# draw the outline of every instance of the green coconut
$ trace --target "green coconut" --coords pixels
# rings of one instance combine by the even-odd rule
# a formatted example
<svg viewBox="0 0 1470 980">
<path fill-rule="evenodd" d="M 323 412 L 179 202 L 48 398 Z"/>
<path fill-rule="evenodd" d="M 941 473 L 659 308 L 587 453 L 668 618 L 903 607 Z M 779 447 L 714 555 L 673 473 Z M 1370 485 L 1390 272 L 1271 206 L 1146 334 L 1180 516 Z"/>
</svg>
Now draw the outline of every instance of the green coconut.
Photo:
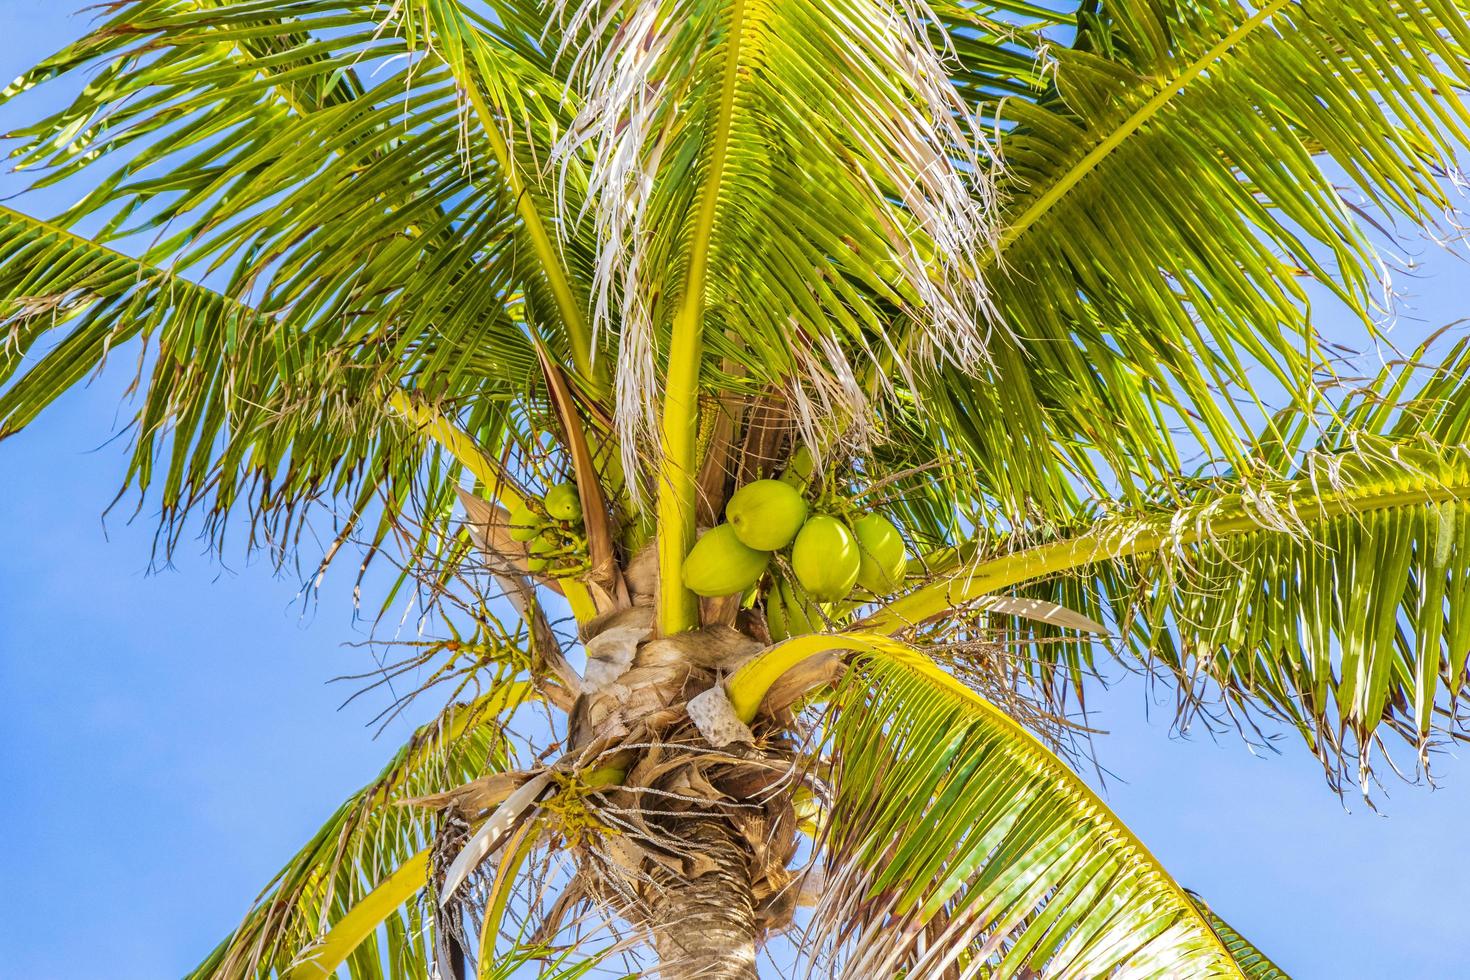
<svg viewBox="0 0 1470 980">
<path fill-rule="evenodd" d="M 553 518 L 560 521 L 576 521 L 582 516 L 580 500 L 576 486 L 572 483 L 561 483 L 551 487 L 544 496 L 543 504 L 548 514 Z"/>
<path fill-rule="evenodd" d="M 528 550 L 527 568 L 530 572 L 539 574 L 547 571 L 551 564 L 552 559 L 562 550 L 562 542 L 556 537 L 546 533 L 539 533 L 529 545 Z"/>
<path fill-rule="evenodd" d="M 792 549 L 791 564 L 800 585 L 812 597 L 820 601 L 836 601 L 848 595 L 856 582 L 861 568 L 861 556 L 855 536 L 842 521 L 827 515 L 818 515 L 807 521 L 797 535 Z"/>
<path fill-rule="evenodd" d="M 742 486 L 731 496 L 725 511 L 728 522 L 741 542 L 751 548 L 766 551 L 778 550 L 790 544 L 807 518 L 808 506 L 800 491 L 788 484 L 773 479 L 762 479 Z"/>
<path fill-rule="evenodd" d="M 860 555 L 860 567 L 857 584 L 876 595 L 887 595 L 895 592 L 902 583 L 907 570 L 907 559 L 905 543 L 897 527 L 881 514 L 868 514 L 853 523 L 852 530 L 858 543 Z"/>
<path fill-rule="evenodd" d="M 765 611 L 767 628 L 772 642 L 778 642 L 791 636 L 788 626 L 785 604 L 779 584 L 771 588 L 766 598 Z"/>
<path fill-rule="evenodd" d="M 683 570 L 683 584 L 698 595 L 710 597 L 730 595 L 743 592 L 755 583 L 765 569 L 769 560 L 769 552 L 752 549 L 739 540 L 732 525 L 723 524 L 708 531 L 700 537 L 686 558 Z"/>
<path fill-rule="evenodd" d="M 813 603 L 799 596 L 789 583 L 783 581 L 779 586 L 784 607 L 785 625 L 789 636 L 798 636 L 822 631 L 825 626 L 821 616 Z"/>
<path fill-rule="evenodd" d="M 543 518 L 532 510 L 529 505 L 523 502 L 510 509 L 508 520 L 509 534 L 512 539 L 518 542 L 529 542 L 536 538 L 545 522 Z"/>
<path fill-rule="evenodd" d="M 785 469 L 779 478 L 780 481 L 797 488 L 805 487 L 810 481 L 815 469 L 815 459 L 807 446 L 803 445 L 798 447 L 789 460 Z"/>
</svg>

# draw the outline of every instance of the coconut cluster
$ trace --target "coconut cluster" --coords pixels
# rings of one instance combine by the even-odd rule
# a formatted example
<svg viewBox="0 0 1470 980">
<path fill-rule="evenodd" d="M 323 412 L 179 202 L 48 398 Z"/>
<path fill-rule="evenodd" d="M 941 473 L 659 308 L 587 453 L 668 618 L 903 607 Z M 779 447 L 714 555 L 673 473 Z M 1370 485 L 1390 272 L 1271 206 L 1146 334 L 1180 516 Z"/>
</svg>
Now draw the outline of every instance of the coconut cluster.
<svg viewBox="0 0 1470 980">
<path fill-rule="evenodd" d="M 542 498 L 529 498 L 511 510 L 508 525 L 511 539 L 527 544 L 528 557 L 527 568 L 531 573 L 562 577 L 578 574 L 588 569 L 586 540 L 582 528 L 582 512 L 578 491 L 574 483 L 562 483 L 550 487 Z"/>
<path fill-rule="evenodd" d="M 773 640 L 818 631 L 823 623 L 818 604 L 844 601 L 860 589 L 872 596 L 890 595 L 902 584 L 908 563 L 904 540 L 898 528 L 883 515 L 869 512 L 849 521 L 835 511 L 851 509 L 844 506 L 811 506 L 795 483 L 765 478 L 742 486 L 731 497 L 725 509 L 726 522 L 703 533 L 685 560 L 683 579 L 685 586 L 700 596 L 714 597 L 743 593 L 754 588 L 769 566 L 773 553 L 786 552 L 794 581 L 775 580 L 766 597 L 766 616 Z"/>
</svg>

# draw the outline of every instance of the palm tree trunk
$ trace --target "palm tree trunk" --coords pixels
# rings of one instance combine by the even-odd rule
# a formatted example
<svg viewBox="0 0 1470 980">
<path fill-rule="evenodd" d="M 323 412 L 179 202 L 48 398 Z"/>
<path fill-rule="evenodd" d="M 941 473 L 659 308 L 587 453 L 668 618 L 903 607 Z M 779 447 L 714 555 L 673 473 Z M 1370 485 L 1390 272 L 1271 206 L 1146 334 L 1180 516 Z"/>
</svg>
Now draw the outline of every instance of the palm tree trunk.
<svg viewBox="0 0 1470 980">
<path fill-rule="evenodd" d="M 661 894 L 655 910 L 654 936 L 662 980 L 756 980 L 755 951 L 756 925 L 749 864 L 745 849 L 735 841 L 732 828 L 722 819 L 707 817 L 682 820 L 678 832 L 692 853 L 714 864 L 695 878 L 672 874 L 660 875 Z"/>
</svg>

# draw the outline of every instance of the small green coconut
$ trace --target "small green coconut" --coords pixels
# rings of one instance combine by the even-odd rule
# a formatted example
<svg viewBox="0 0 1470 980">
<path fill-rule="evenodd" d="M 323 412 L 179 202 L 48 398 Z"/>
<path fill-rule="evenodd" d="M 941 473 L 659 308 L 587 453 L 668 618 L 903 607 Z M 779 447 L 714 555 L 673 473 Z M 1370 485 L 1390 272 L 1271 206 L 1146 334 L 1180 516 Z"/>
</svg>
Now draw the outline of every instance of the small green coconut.
<svg viewBox="0 0 1470 980">
<path fill-rule="evenodd" d="M 575 521 L 581 518 L 582 514 L 579 494 L 574 483 L 562 483 L 552 486 L 546 493 L 543 503 L 547 513 L 553 518 L 560 521 Z"/>
<path fill-rule="evenodd" d="M 808 520 L 797 535 L 792 549 L 791 564 L 800 585 L 812 597 L 820 601 L 836 601 L 847 596 L 856 582 L 861 568 L 861 556 L 854 533 L 841 521 L 828 515 L 818 515 Z"/>
<path fill-rule="evenodd" d="M 756 550 L 771 551 L 783 548 L 791 543 L 807 518 L 808 506 L 798 489 L 788 484 L 772 479 L 756 480 L 739 488 L 730 498 L 725 511 L 728 522 L 741 542 Z"/>
<path fill-rule="evenodd" d="M 789 460 L 785 469 L 779 477 L 780 481 L 799 489 L 805 487 L 810 481 L 815 471 L 815 459 L 807 446 L 803 445 L 798 447 Z"/>
<path fill-rule="evenodd" d="M 857 584 L 876 595 L 888 595 L 897 590 L 902 583 L 907 570 L 907 557 L 905 543 L 897 527 L 881 514 L 868 514 L 853 523 L 852 530 L 858 543 L 861 561 Z"/>
<path fill-rule="evenodd" d="M 509 535 L 511 539 L 520 542 L 528 542 L 534 540 L 546 522 L 543 517 L 533 511 L 527 503 L 522 502 L 511 509 L 508 518 Z"/>
<path fill-rule="evenodd" d="M 752 549 L 740 541 L 731 525 L 723 524 L 708 531 L 700 537 L 686 558 L 683 570 L 683 582 L 687 588 L 699 595 L 709 597 L 724 596 L 743 592 L 755 583 L 765 569 L 769 560 L 769 552 Z"/>
<path fill-rule="evenodd" d="M 765 607 L 765 616 L 768 631 L 773 642 L 778 642 L 787 638 L 791 635 L 788 626 L 785 603 L 779 585 L 775 585 L 770 590 L 766 598 Z"/>
<path fill-rule="evenodd" d="M 772 587 L 766 599 L 766 613 L 767 625 L 773 642 L 821 631 L 824 624 L 814 604 L 800 597 L 790 584 L 783 580 Z"/>
<path fill-rule="evenodd" d="M 789 582 L 782 581 L 779 586 L 784 606 L 785 622 L 789 636 L 798 636 L 822 631 L 825 625 L 821 616 L 814 603 L 798 595 Z"/>
<path fill-rule="evenodd" d="M 553 559 L 562 549 L 562 544 L 558 538 L 548 533 L 543 532 L 537 535 L 529 544 L 528 551 L 527 567 L 530 572 L 540 574 L 547 572 L 551 565 Z"/>
</svg>

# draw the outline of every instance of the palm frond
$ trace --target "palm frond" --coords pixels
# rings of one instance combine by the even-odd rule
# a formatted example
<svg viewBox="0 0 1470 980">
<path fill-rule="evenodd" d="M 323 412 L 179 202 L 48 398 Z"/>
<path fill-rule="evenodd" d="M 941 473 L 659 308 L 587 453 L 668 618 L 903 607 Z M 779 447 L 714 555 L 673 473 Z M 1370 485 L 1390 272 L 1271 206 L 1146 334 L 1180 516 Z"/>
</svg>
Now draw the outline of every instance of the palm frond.
<svg viewBox="0 0 1470 980">
<path fill-rule="evenodd" d="M 594 218 L 603 252 L 597 271 L 598 319 L 621 324 L 622 356 L 624 440 L 652 429 L 648 402 L 657 337 L 690 303 L 716 310 L 741 344 L 773 350 L 779 359 L 769 366 L 748 355 L 752 370 L 784 385 L 794 364 L 789 327 L 798 326 L 808 339 L 869 333 L 887 317 L 854 284 L 906 306 L 934 356 L 969 365 L 983 359 L 986 301 L 977 272 L 988 231 L 984 204 L 991 184 L 984 148 L 927 35 L 937 18 L 923 4 L 856 1 L 837 5 L 748 2 L 683 5 L 653 0 L 634 6 L 598 3 L 576 6 L 567 28 L 570 38 L 589 38 L 574 53 L 581 110 L 559 152 L 564 162 L 590 152 L 589 196 L 599 201 Z M 790 309 L 792 323 L 764 323 L 771 308 Z M 822 215 L 818 226 L 801 215 Z"/>
<path fill-rule="evenodd" d="M 29 423 L 55 398 L 105 363 L 109 351 L 138 335 L 157 335 L 170 370 L 188 361 L 191 354 L 204 358 L 226 338 L 266 327 L 255 311 L 180 277 L 8 208 L 0 208 L 0 325 L 6 340 L 0 365 L 0 437 L 11 435 Z M 34 354 L 47 334 L 63 324 L 70 330 L 38 358 Z M 151 414 L 161 415 L 165 408 L 160 404 Z"/>
<path fill-rule="evenodd" d="M 379 491 L 389 504 L 374 540 L 381 541 L 397 509 L 417 487 L 425 492 L 425 546 L 443 527 L 453 503 L 453 478 L 420 483 L 424 447 L 401 427 L 386 426 L 388 390 L 365 369 L 377 355 L 345 350 L 325 351 L 278 320 L 186 278 L 9 209 L 0 209 L 0 329 L 7 339 L 0 362 L 0 437 L 23 428 L 60 394 L 103 366 L 114 350 L 137 338 L 146 346 L 136 353 L 140 403 L 132 420 L 132 454 L 127 480 L 141 493 L 157 489 L 163 517 L 165 550 L 172 548 L 190 512 L 205 508 L 211 535 L 221 545 L 230 512 L 238 506 L 251 513 L 252 545 L 270 547 L 281 558 L 293 548 L 304 514 L 314 502 L 333 494 L 353 499 L 359 518 Z M 504 414 L 484 416 L 492 428 Z"/>
<path fill-rule="evenodd" d="M 1276 965 L 1264 954 L 1215 913 L 1199 895 L 1190 890 L 1189 895 L 1205 916 L 1215 932 L 1235 960 L 1246 980 L 1289 980 L 1289 975 Z"/>
<path fill-rule="evenodd" d="M 940 670 L 917 651 L 892 641 L 861 655 L 835 694 L 835 717 L 829 722 L 834 792 L 820 845 L 827 874 L 809 933 L 817 948 L 841 956 L 850 975 L 940 977 L 962 972 L 988 976 L 1240 977 L 1236 963 L 1192 900 L 1098 798 L 1047 749 L 1012 719 Z"/>
<path fill-rule="evenodd" d="M 587 324 L 585 297 L 579 294 L 568 274 L 566 257 L 558 250 L 542 201 L 533 191 L 541 181 L 529 179 L 525 164 L 518 158 L 515 142 L 530 135 L 530 150 L 550 151 L 546 135 L 561 127 L 550 98 L 531 106 L 522 89 L 528 82 L 543 89 L 535 95 L 549 95 L 548 78 L 538 68 L 528 72 L 513 47 L 492 43 L 492 22 L 456 0 L 423 0 L 408 7 L 423 14 L 425 34 L 435 54 L 449 69 L 460 92 L 472 108 L 487 146 L 513 197 L 526 239 L 538 263 L 569 343 L 572 363 L 583 379 L 600 389 L 606 384 L 606 361 L 594 362 L 595 346 Z M 526 118 L 533 110 L 543 117 L 532 122 Z"/>
<path fill-rule="evenodd" d="M 98 75 L 70 105 L 15 133 L 17 160 L 44 185 L 88 171 L 105 175 L 58 223 L 106 219 L 94 241 L 135 249 L 144 233 L 157 234 L 138 254 L 149 270 L 166 267 L 173 290 L 134 290 L 122 303 L 92 304 L 39 371 L 15 380 L 5 397 L 20 409 L 5 425 L 23 425 L 61 389 L 97 366 L 109 348 L 163 323 L 142 415 L 133 476 L 145 486 L 155 466 L 167 465 L 166 515 L 210 501 L 217 514 L 244 498 L 280 515 L 272 544 L 287 549 L 302 505 L 326 493 L 345 496 L 361 511 L 385 482 L 385 500 L 403 502 L 419 475 L 422 450 L 383 425 L 385 401 L 394 390 L 414 387 L 464 421 L 495 451 L 528 449 L 506 406 L 539 376 L 532 333 L 561 359 L 573 342 L 556 317 L 527 319 L 543 288 L 521 234 L 513 190 L 492 154 L 463 145 L 455 76 L 442 61 L 404 39 L 400 24 L 380 24 L 370 11 L 342 2 L 196 4 L 151 0 L 125 5 L 88 35 L 15 83 L 8 98 L 64 74 L 94 68 Z M 11 348 L 31 347 L 80 308 L 61 299 L 78 295 L 94 260 L 30 262 L 26 252 L 12 251 L 34 278 L 12 284 L 4 300 L 27 321 Z M 519 95 L 522 124 L 553 128 L 560 88 L 512 51 L 497 81 Z M 208 282 L 241 310 L 239 326 L 172 308 L 176 297 L 193 298 L 185 279 Z M 424 504 L 425 524 L 441 530 L 453 502 L 447 479 Z M 28 219 L 7 212 L 6 227 L 25 228 Z M 371 66 L 370 85 L 359 81 L 359 68 Z M 64 259 L 57 246 L 37 259 Z"/>
<path fill-rule="evenodd" d="M 426 847 L 405 860 L 375 887 L 355 903 L 331 928 L 321 941 L 296 957 L 287 975 L 293 980 L 328 980 L 390 918 L 397 919 L 399 911 L 418 892 L 424 889 L 428 880 L 430 849 Z M 378 958 L 369 955 L 356 957 L 371 963 Z M 402 957 L 389 951 L 390 963 Z M 362 971 L 354 969 L 353 975 L 356 980 Z"/>
<path fill-rule="evenodd" d="M 1427 443 L 1392 443 L 1360 437 L 1351 449 L 1309 454 L 1292 480 L 1218 480 L 1199 487 L 1174 505 L 1115 512 L 1060 540 L 977 560 L 890 604 L 866 621 L 868 629 L 904 630 L 953 615 L 963 617 L 971 599 L 1021 586 L 1017 594 L 1045 597 L 1099 618 L 1107 606 L 1141 659 L 1162 664 L 1178 677 L 1187 718 L 1215 684 L 1231 704 L 1249 711 L 1259 707 L 1297 727 L 1331 772 L 1355 753 L 1365 789 L 1380 729 L 1393 731 L 1426 753 L 1432 735 L 1456 732 L 1470 646 L 1470 450 Z M 1036 643 L 1032 661 L 1040 686 L 1081 681 L 1078 652 L 1052 643 Z"/>
<path fill-rule="evenodd" d="M 1241 466 L 1240 433 L 1257 428 L 1273 395 L 1310 401 L 1334 369 L 1315 334 L 1314 311 L 1340 301 L 1371 327 L 1387 269 L 1369 240 L 1364 209 L 1332 175 L 1341 171 L 1374 212 L 1406 216 L 1417 227 L 1450 214 L 1457 159 L 1470 131 L 1470 104 L 1459 96 L 1470 83 L 1465 10 L 1455 2 L 1281 0 L 1253 5 L 1221 1 L 1185 4 L 1143 1 L 1100 5 L 1086 14 L 1077 47 L 1046 49 L 1048 93 L 1006 100 L 1000 187 L 999 263 L 986 280 L 1016 342 L 995 344 L 993 374 L 975 384 L 954 373 L 926 389 L 928 402 L 1007 520 L 1036 523 L 1067 518 L 1075 485 L 1096 496 L 1121 492 L 1137 503 L 1195 452 Z"/>
<path fill-rule="evenodd" d="M 301 976 L 328 975 L 348 956 L 356 963 L 379 963 L 384 951 L 377 946 L 379 922 L 388 921 L 385 941 L 405 952 L 395 970 L 426 961 L 420 944 L 420 909 L 399 907 L 405 899 L 429 884 L 424 854 L 434 834 L 431 819 L 419 810 L 395 805 L 395 801 L 445 791 L 504 765 L 506 742 L 500 726 L 504 718 L 531 695 L 529 684 L 515 682 L 492 690 L 466 705 L 451 705 L 436 720 L 420 729 L 373 782 L 349 799 L 271 882 L 238 928 L 190 975 L 190 980 L 227 980 L 285 975 L 305 953 Z M 345 920 L 348 926 L 334 934 L 331 930 Z M 317 940 L 325 935 L 327 942 L 317 949 Z M 370 894 L 377 901 L 364 906 Z M 320 956 L 332 961 L 329 970 Z"/>
<path fill-rule="evenodd" d="M 763 384 L 790 394 L 810 443 L 823 445 L 845 428 L 866 429 L 871 395 L 857 384 L 854 359 L 893 345 L 888 335 L 900 316 L 917 324 L 919 341 L 906 359 L 974 364 L 984 358 L 989 304 L 977 269 L 989 235 L 984 202 L 990 196 L 989 160 L 928 36 L 935 17 L 920 3 L 855 0 L 839 4 L 732 2 L 690 5 L 651 0 L 639 3 L 558 4 L 579 112 L 557 150 L 563 169 L 585 166 L 590 215 L 568 214 L 594 225 L 600 249 L 592 285 L 598 330 L 619 332 L 618 434 L 627 473 L 638 474 L 647 455 L 658 461 L 661 580 L 678 583 L 683 555 L 693 543 L 700 391 L 710 386 L 706 363 L 716 355 L 743 370 L 747 392 Z M 678 587 L 663 593 L 661 620 L 669 631 L 692 622 L 694 601 Z"/>
</svg>

